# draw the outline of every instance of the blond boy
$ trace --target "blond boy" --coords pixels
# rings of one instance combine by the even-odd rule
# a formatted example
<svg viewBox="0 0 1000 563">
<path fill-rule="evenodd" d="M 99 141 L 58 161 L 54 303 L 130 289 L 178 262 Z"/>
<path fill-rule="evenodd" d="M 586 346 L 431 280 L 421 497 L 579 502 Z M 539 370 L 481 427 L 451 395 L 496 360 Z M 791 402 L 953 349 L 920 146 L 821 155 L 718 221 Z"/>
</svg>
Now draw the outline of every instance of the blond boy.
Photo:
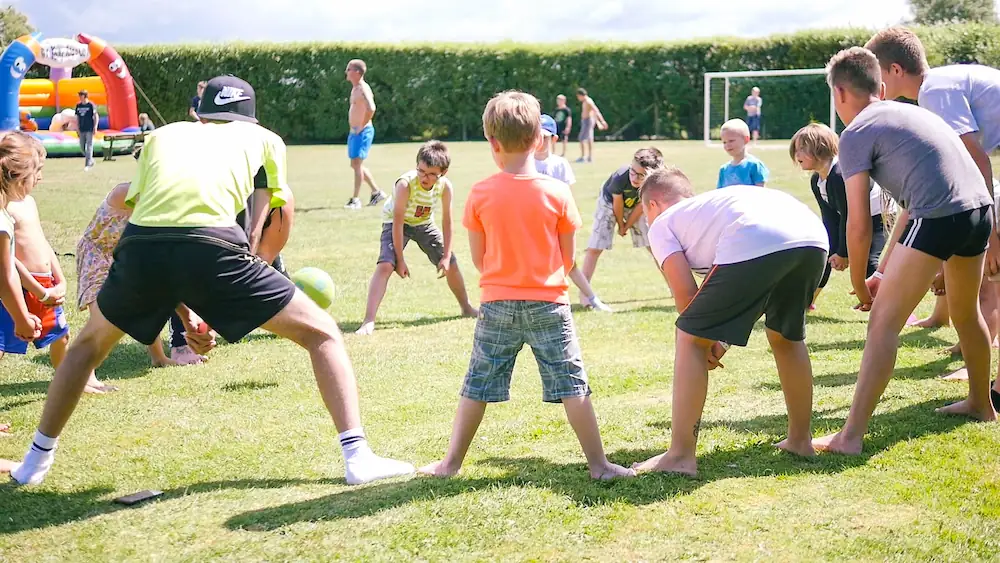
<svg viewBox="0 0 1000 563">
<path fill-rule="evenodd" d="M 732 160 L 721 167 L 719 173 L 717 188 L 722 188 L 733 185 L 750 185 L 765 186 L 769 175 L 768 168 L 758 159 L 747 152 L 747 145 L 750 141 L 750 131 L 746 122 L 740 119 L 733 119 L 723 124 L 721 131 L 721 137 L 724 149 Z"/>
<path fill-rule="evenodd" d="M 502 171 L 472 186 L 467 202 L 463 223 L 469 231 L 472 261 L 480 272 L 482 296 L 469 370 L 465 379 L 446 458 L 421 469 L 422 473 L 442 477 L 454 476 L 459 470 L 489 403 L 508 401 L 510 381 L 518 353 L 526 343 L 531 347 L 543 382 L 543 402 L 562 403 L 570 423 L 584 451 L 591 476 L 597 480 L 634 475 L 633 471 L 609 462 L 604 452 L 569 304 L 567 273 L 573 266 L 576 231 L 582 223 L 568 185 L 536 173 L 534 153 L 543 139 L 540 128 L 540 105 L 532 95 L 512 91 L 499 94 L 488 102 L 482 119 L 494 162 Z"/>
</svg>

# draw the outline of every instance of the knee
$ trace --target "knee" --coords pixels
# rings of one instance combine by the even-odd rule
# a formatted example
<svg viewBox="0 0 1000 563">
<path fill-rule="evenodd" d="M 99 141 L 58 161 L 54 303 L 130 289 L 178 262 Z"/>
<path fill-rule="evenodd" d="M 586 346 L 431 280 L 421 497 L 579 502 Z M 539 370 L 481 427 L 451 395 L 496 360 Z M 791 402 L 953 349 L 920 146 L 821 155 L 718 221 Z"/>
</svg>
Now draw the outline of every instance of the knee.
<svg viewBox="0 0 1000 563">
<path fill-rule="evenodd" d="M 320 311 L 315 316 L 315 318 L 310 320 L 299 335 L 299 344 L 309 350 L 316 350 L 328 345 L 343 346 L 343 337 L 335 321 L 328 315 L 324 312 Z"/>
<path fill-rule="evenodd" d="M 383 277 L 387 278 L 392 276 L 391 275 L 395 270 L 395 266 L 390 262 L 380 262 L 377 266 L 375 271 L 375 275 L 379 277 Z"/>
<path fill-rule="evenodd" d="M 677 328 L 676 334 L 677 346 L 694 347 L 706 351 L 710 349 L 714 342 L 713 340 L 707 339 L 689 334 Z"/>
<path fill-rule="evenodd" d="M 353 170 L 361 172 L 363 161 L 358 158 L 354 158 L 350 160 L 350 165 Z"/>
</svg>

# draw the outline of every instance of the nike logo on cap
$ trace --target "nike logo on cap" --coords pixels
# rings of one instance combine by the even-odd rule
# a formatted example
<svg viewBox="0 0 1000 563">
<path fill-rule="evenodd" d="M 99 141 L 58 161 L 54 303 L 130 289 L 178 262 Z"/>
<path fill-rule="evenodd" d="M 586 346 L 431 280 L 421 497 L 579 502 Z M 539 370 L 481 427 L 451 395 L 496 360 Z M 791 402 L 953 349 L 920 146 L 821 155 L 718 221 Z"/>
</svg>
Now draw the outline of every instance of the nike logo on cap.
<svg viewBox="0 0 1000 563">
<path fill-rule="evenodd" d="M 244 95 L 244 90 L 240 88 L 228 86 L 226 86 L 216 94 L 214 101 L 216 105 L 225 105 L 236 102 L 251 100 L 252 98 Z"/>
</svg>

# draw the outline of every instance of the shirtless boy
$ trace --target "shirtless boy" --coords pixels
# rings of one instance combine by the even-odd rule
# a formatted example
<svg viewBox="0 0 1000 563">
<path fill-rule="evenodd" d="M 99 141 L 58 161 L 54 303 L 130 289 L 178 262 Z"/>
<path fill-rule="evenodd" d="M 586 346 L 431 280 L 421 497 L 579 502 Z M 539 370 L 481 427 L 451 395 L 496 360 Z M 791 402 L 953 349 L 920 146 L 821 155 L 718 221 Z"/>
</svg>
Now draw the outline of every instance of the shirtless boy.
<svg viewBox="0 0 1000 563">
<path fill-rule="evenodd" d="M 372 121 L 376 108 L 371 88 L 363 78 L 368 68 L 363 60 L 355 59 L 349 62 L 345 71 L 347 79 L 353 86 L 350 97 L 349 122 L 350 130 L 348 138 L 348 154 L 354 174 L 353 196 L 344 207 L 348 209 L 362 209 L 359 195 L 362 182 L 366 182 L 372 191 L 368 206 L 375 206 L 386 199 L 386 194 L 378 188 L 370 171 L 364 164 L 374 139 L 375 131 Z"/>
<path fill-rule="evenodd" d="M 592 156 L 595 126 L 602 131 L 607 129 L 608 125 L 597 105 L 584 88 L 579 88 L 576 93 L 577 99 L 582 103 L 581 116 L 581 125 L 579 133 L 579 138 L 581 149 L 581 156 L 575 161 L 579 163 L 586 162 L 592 162 Z"/>
</svg>

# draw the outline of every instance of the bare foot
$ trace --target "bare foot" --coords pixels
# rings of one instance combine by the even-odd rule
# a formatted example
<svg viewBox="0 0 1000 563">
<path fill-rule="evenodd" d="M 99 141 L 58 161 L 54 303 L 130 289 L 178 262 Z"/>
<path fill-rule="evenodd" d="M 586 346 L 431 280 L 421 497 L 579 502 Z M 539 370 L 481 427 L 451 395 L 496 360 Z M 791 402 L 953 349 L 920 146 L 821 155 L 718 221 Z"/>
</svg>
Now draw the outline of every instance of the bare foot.
<svg viewBox="0 0 1000 563">
<path fill-rule="evenodd" d="M 669 451 L 653 457 L 641 463 L 632 464 L 632 469 L 638 474 L 649 472 L 654 472 L 675 473 L 693 477 L 697 475 L 697 461 L 695 457 L 685 458 L 671 456 Z"/>
<path fill-rule="evenodd" d="M 968 375 L 967 368 L 963 367 L 958 370 L 946 375 L 940 376 L 940 379 L 948 381 L 968 381 Z"/>
<path fill-rule="evenodd" d="M 96 374 L 92 373 L 86 385 L 84 392 L 91 394 L 104 394 L 117 391 L 119 389 L 115 386 L 109 385 L 102 382 L 97 379 Z"/>
<path fill-rule="evenodd" d="M 980 408 L 973 407 L 969 400 L 967 399 L 936 409 L 935 412 L 941 414 L 964 416 L 981 421 L 988 422 L 997 420 L 997 414 L 993 409 L 992 404 L 987 403 L 987 406 Z"/>
<path fill-rule="evenodd" d="M 907 322 L 907 326 L 923 328 L 934 328 L 947 326 L 951 323 L 948 319 L 942 320 L 932 317 L 928 317 L 924 319 L 916 319 L 911 317 Z"/>
<path fill-rule="evenodd" d="M 4 459 L 0 459 L 0 474 L 8 474 L 20 466 L 20 462 L 16 462 L 11 460 Z"/>
<path fill-rule="evenodd" d="M 839 433 L 834 434 L 814 439 L 812 441 L 813 448 L 818 451 L 837 453 L 848 455 L 860 455 L 862 451 L 862 440 L 848 440 Z"/>
<path fill-rule="evenodd" d="M 159 368 L 166 367 L 182 365 L 178 361 L 168 358 L 164 357 L 161 359 L 152 359 L 151 362 L 153 368 Z"/>
<path fill-rule="evenodd" d="M 10 437 L 14 435 L 10 432 L 11 428 L 9 424 L 0 424 L 0 438 Z"/>
<path fill-rule="evenodd" d="M 452 468 L 447 466 L 443 460 L 425 466 L 418 469 L 418 473 L 422 475 L 432 476 L 440 478 L 449 478 L 455 476 L 458 472 L 460 468 Z"/>
<path fill-rule="evenodd" d="M 791 442 L 788 438 L 774 445 L 775 447 L 792 454 L 804 457 L 811 457 L 816 455 L 816 452 L 810 439 L 804 442 Z"/>
<path fill-rule="evenodd" d="M 468 317 L 475 318 L 479 316 L 479 310 L 476 308 L 471 307 L 462 310 L 462 317 Z"/>
<path fill-rule="evenodd" d="M 364 322 L 355 332 L 355 334 L 360 335 L 370 335 L 374 333 L 375 327 L 375 322 Z"/>
<path fill-rule="evenodd" d="M 951 347 L 944 350 L 944 354 L 954 356 L 961 356 L 962 354 L 961 348 L 960 344 L 956 344 Z"/>
<path fill-rule="evenodd" d="M 175 361 L 179 365 L 193 365 L 203 363 L 207 361 L 207 357 L 195 353 L 188 345 L 170 348 L 170 358 Z"/>
<path fill-rule="evenodd" d="M 635 470 L 628 468 L 607 461 L 602 465 L 595 468 L 590 468 L 590 475 L 592 479 L 601 480 L 611 480 L 619 478 L 631 478 L 637 475 Z"/>
</svg>

